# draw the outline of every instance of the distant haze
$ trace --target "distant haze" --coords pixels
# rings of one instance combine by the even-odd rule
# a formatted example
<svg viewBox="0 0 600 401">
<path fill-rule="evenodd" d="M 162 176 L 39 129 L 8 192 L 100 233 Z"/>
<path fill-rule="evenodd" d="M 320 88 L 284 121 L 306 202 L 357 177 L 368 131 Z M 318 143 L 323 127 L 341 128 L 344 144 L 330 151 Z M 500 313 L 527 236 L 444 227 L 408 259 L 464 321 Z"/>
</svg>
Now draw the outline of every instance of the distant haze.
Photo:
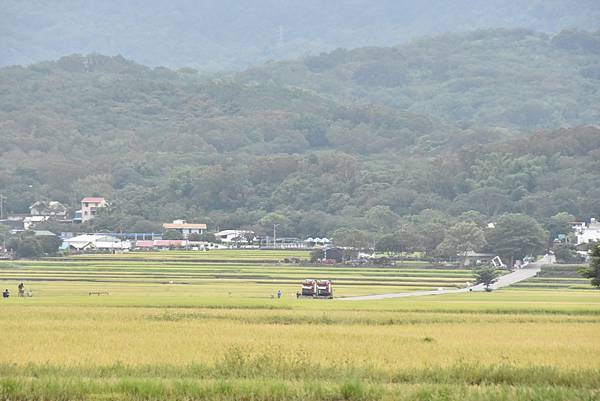
<svg viewBox="0 0 600 401">
<path fill-rule="evenodd" d="M 153 0 L 45 1 L 0 0 L 0 66 L 16 64 L 25 65 L 74 53 L 119 54 L 149 66 L 192 67 L 207 71 L 243 68 L 273 59 L 282 59 L 318 53 L 340 47 L 349 48 L 374 45 L 383 46 L 399 44 L 418 36 L 493 27 L 521 27 L 544 32 L 557 32 L 564 29 L 598 30 L 600 26 L 600 2 L 596 0 L 491 0 L 487 1 L 457 0 L 358 0 L 336 1 L 310 0 L 183 0 L 161 1 Z"/>
</svg>

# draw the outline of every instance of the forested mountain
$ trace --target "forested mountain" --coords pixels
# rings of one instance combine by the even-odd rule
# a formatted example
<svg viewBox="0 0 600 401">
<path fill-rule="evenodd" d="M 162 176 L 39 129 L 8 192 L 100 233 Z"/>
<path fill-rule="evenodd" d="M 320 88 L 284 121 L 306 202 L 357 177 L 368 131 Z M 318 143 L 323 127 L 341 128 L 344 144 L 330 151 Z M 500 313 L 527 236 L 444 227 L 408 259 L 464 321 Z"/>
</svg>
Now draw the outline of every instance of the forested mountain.
<svg viewBox="0 0 600 401">
<path fill-rule="evenodd" d="M 176 72 L 162 68 L 150 69 L 118 57 L 93 56 L 68 56 L 55 62 L 37 64 L 28 68 L 12 67 L 0 70 L 0 130 L 2 136 L 0 185 L 5 189 L 9 211 L 25 212 L 30 202 L 41 196 L 48 196 L 74 205 L 81 196 L 92 193 L 102 194 L 113 200 L 118 196 L 125 196 L 124 203 L 136 208 L 143 202 L 149 207 L 134 211 L 149 220 L 157 221 L 193 213 L 195 218 L 206 218 L 206 213 L 215 210 L 234 210 L 240 207 L 273 209 L 273 185 L 277 185 L 303 165 L 313 170 L 305 179 L 331 173 L 332 184 L 337 181 L 334 170 L 339 169 L 345 181 L 350 180 L 349 174 L 357 168 L 358 158 L 334 151 L 358 147 L 369 153 L 401 151 L 407 147 L 418 149 L 417 138 L 442 137 L 445 131 L 441 124 L 421 116 L 379 108 L 356 107 L 338 103 L 301 89 L 290 89 L 270 84 L 245 84 L 204 79 L 188 71 Z M 296 155 L 317 151 L 305 160 Z M 296 194 L 290 192 L 281 202 L 287 201 Z M 144 200 L 138 199 L 144 194 L 151 198 Z"/>
<path fill-rule="evenodd" d="M 401 227 L 419 232 L 433 250 L 458 215 L 483 224 L 506 212 L 524 212 L 543 222 L 562 211 L 581 219 L 600 214 L 600 129 L 593 126 L 559 127 L 588 122 L 597 112 L 598 80 L 594 74 L 597 54 L 587 48 L 596 36 L 585 34 L 588 39 L 574 49 L 571 42 L 518 30 L 481 32 L 470 35 L 450 36 L 393 49 L 361 49 L 348 52 L 328 70 L 310 71 L 311 58 L 298 62 L 273 64 L 232 77 L 206 77 L 186 69 L 148 68 L 120 57 L 71 56 L 26 67 L 0 68 L 0 184 L 9 213 L 25 212 L 34 199 L 60 200 L 74 209 L 82 196 L 105 196 L 113 206 L 94 221 L 94 229 L 157 230 L 161 222 L 176 218 L 207 222 L 211 228 L 249 228 L 268 234 L 276 221 L 280 235 L 328 236 L 341 227 L 357 228 L 372 239 Z M 498 111 L 514 102 L 547 101 L 557 97 L 550 116 L 567 104 L 576 114 L 564 113 L 570 120 L 554 120 L 554 128 L 533 129 L 528 120 L 492 121 L 473 117 L 457 124 L 454 118 L 440 111 L 439 98 L 421 95 L 421 114 L 380 99 L 387 86 L 364 84 L 364 96 L 358 101 L 340 86 L 364 63 L 363 53 L 370 54 L 371 64 L 386 63 L 374 55 L 411 49 L 415 53 L 398 69 L 412 79 L 403 84 L 406 96 L 417 96 L 419 87 L 431 85 L 446 93 L 449 104 L 463 97 L 474 103 L 479 96 L 479 113 L 485 114 L 488 107 Z M 450 59 L 448 43 L 457 42 L 456 49 L 473 45 L 475 35 L 480 37 L 481 52 L 441 73 L 435 83 L 430 70 L 435 59 Z M 449 95 L 460 69 L 495 72 L 493 84 L 480 79 L 482 89 Z M 581 72 L 569 80 L 547 61 L 550 53 L 567 70 Z M 336 59 L 339 51 L 316 58 L 320 60 Z M 524 49 L 514 43 L 532 43 Z M 537 69 L 529 64 L 539 58 Z M 490 62 L 491 55 L 504 53 Z M 362 84 L 354 82 L 350 91 Z"/>
<path fill-rule="evenodd" d="M 497 27 L 510 28 L 520 27 L 550 33 L 566 29 L 597 30 L 600 19 L 600 3 L 595 0 L 351 0 L 324 1 L 320 0 L 222 0 L 218 2 L 210 0 L 165 0 L 41 1 L 2 0 L 0 4 L 0 65 L 28 64 L 76 53 L 120 54 L 143 64 L 153 66 L 162 65 L 176 67 L 189 66 L 205 70 L 239 69 L 271 59 L 288 59 L 340 48 L 353 48 L 363 46 L 392 46 L 419 36 Z"/>
<path fill-rule="evenodd" d="M 515 129 L 547 128 L 594 124 L 600 121 L 600 38 L 600 31 L 593 33 L 565 31 L 555 35 L 547 35 L 524 30 L 488 30 L 423 39 L 404 45 L 387 48 L 368 47 L 348 51 L 342 49 L 297 61 L 278 62 L 251 69 L 239 75 L 242 82 L 273 82 L 277 84 L 310 88 L 319 93 L 363 104 L 378 104 L 426 115 L 467 127 L 480 125 L 509 127 Z"/>
</svg>

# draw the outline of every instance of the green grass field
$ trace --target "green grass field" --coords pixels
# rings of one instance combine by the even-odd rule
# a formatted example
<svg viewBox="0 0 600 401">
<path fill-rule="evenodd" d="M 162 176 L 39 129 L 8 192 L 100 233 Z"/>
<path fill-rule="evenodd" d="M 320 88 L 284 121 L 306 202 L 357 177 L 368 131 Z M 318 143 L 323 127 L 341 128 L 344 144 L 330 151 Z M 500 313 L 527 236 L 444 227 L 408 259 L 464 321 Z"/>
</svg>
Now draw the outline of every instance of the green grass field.
<svg viewBox="0 0 600 401">
<path fill-rule="evenodd" d="M 89 255 L 37 261 L 0 262 L 1 285 L 16 294 L 16 285 L 22 279 L 35 296 L 28 298 L 12 298 L 0 301 L 0 400 L 152 400 L 157 399 L 286 400 L 600 400 L 600 342 L 600 294 L 573 275 L 574 268 L 547 268 L 538 276 L 514 288 L 488 293 L 469 293 L 371 301 L 316 300 L 296 299 L 294 295 L 304 277 L 333 279 L 337 296 L 398 292 L 464 285 L 473 278 L 472 271 L 412 263 L 392 268 L 364 268 L 278 263 L 289 257 L 308 258 L 305 252 L 214 251 L 110 255 Z M 88 295 L 92 291 L 108 291 L 110 295 Z M 280 289 L 285 293 L 282 299 L 271 298 Z"/>
</svg>

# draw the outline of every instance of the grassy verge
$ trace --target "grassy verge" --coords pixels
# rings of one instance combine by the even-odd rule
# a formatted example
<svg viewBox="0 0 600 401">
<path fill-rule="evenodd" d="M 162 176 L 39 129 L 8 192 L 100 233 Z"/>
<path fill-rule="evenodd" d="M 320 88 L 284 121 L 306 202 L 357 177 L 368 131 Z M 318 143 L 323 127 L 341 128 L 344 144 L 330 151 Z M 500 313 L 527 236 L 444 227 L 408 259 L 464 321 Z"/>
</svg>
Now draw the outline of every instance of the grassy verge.
<svg viewBox="0 0 600 401">
<path fill-rule="evenodd" d="M 212 400 L 458 400 L 597 400 L 600 383 L 600 371 L 591 369 L 577 370 L 560 370 L 550 367 L 519 367 L 508 364 L 497 365 L 459 364 L 448 367 L 433 367 L 422 369 L 402 369 L 391 374 L 370 368 L 350 366 L 342 362 L 336 367 L 324 367 L 308 358 L 274 356 L 267 354 L 252 356 L 234 348 L 212 367 L 204 365 L 127 367 L 120 364 L 104 367 L 61 367 L 30 365 L 20 368 L 8 365 L 0 365 L 0 399 L 7 400 L 90 400 L 114 399 L 155 400 L 161 399 L 176 400 L 204 399 Z"/>
</svg>

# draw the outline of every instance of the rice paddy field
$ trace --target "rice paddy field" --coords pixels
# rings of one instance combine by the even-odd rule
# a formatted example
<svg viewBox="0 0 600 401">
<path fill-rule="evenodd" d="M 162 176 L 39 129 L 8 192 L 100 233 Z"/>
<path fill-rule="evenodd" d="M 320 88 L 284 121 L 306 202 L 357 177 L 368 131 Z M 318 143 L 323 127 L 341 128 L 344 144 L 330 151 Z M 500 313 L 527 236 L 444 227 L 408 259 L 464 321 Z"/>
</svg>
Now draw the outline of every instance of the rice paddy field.
<svg viewBox="0 0 600 401">
<path fill-rule="evenodd" d="M 32 261 L 0 261 L 0 285 L 15 294 L 21 280 L 33 297 L 0 299 L 0 400 L 465 400 L 600 400 L 600 293 L 576 275 L 577 266 L 547 266 L 538 276 L 510 288 L 488 293 L 467 293 L 367 301 L 343 301 L 344 296 L 462 287 L 474 279 L 472 271 L 423 263 L 408 263 L 390 267 L 311 266 L 306 251 L 231 251 L 131 253 L 115 255 L 83 255 Z M 336 300 L 295 299 L 304 278 L 326 278 L 334 281 Z M 281 300 L 274 296 L 279 289 L 284 293 Z"/>
</svg>

